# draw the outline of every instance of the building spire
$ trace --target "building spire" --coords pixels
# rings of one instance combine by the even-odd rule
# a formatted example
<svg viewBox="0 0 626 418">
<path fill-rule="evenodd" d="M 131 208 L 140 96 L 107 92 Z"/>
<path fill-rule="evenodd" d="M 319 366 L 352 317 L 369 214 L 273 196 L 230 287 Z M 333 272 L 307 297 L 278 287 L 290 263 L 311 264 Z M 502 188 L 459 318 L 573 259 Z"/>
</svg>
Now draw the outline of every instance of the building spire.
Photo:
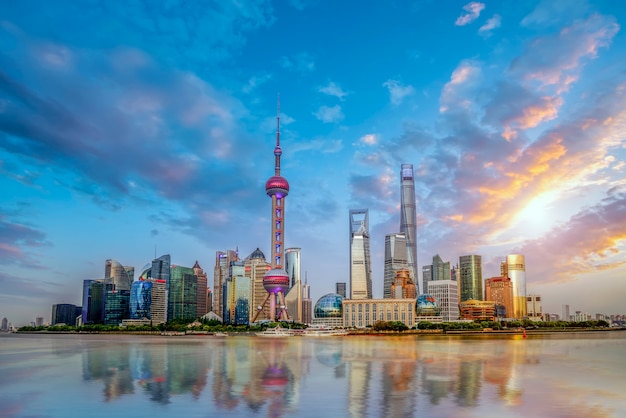
<svg viewBox="0 0 626 418">
<path fill-rule="evenodd" d="M 276 142 L 276 146 L 274 151 L 275 159 L 275 175 L 278 176 L 280 175 L 280 158 L 282 151 L 280 145 L 280 93 L 278 93 L 277 100 L 277 119 Z"/>
</svg>

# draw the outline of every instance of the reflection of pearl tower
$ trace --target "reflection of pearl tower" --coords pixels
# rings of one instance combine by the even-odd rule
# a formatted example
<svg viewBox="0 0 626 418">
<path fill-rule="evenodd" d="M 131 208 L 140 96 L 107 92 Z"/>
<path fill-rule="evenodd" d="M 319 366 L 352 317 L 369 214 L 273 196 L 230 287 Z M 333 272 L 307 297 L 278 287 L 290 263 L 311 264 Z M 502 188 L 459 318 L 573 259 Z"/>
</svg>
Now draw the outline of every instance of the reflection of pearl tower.
<svg viewBox="0 0 626 418">
<path fill-rule="evenodd" d="M 284 300 L 284 292 L 288 289 L 289 283 L 289 277 L 287 273 L 283 268 L 284 248 L 284 233 L 285 199 L 289 191 L 289 185 L 286 179 L 280 175 L 280 159 L 282 152 L 280 145 L 280 101 L 278 104 L 276 142 L 276 146 L 274 150 L 275 162 L 275 171 L 274 176 L 270 177 L 266 183 L 266 193 L 272 200 L 272 214 L 271 251 L 272 255 L 271 262 L 271 269 L 264 275 L 263 282 L 264 288 L 269 293 L 263 304 L 264 307 L 269 298 L 270 304 L 270 320 L 275 321 L 278 309 L 278 319 L 289 319 Z M 276 307 L 277 298 L 281 306 Z M 259 311 L 255 317 L 261 312 L 262 307 L 259 307 Z"/>
</svg>

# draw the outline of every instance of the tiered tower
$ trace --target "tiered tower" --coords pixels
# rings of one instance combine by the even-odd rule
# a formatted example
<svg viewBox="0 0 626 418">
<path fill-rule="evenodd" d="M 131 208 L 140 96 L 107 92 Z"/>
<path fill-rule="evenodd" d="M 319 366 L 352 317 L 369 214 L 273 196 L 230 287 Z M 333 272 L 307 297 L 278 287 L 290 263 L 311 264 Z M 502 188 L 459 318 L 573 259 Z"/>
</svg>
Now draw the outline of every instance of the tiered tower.
<svg viewBox="0 0 626 418">
<path fill-rule="evenodd" d="M 264 287 L 268 294 L 262 305 L 258 307 L 258 311 L 253 319 L 255 322 L 258 315 L 269 300 L 270 306 L 270 320 L 283 319 L 289 319 L 283 294 L 289 289 L 289 276 L 283 267 L 284 253 L 284 233 L 285 201 L 289 191 L 288 181 L 280 175 L 280 159 L 282 152 L 280 145 L 280 100 L 278 98 L 276 144 L 274 151 L 275 161 L 275 174 L 266 181 L 266 193 L 272 200 L 271 261 L 271 269 L 264 275 L 263 282 Z"/>
</svg>

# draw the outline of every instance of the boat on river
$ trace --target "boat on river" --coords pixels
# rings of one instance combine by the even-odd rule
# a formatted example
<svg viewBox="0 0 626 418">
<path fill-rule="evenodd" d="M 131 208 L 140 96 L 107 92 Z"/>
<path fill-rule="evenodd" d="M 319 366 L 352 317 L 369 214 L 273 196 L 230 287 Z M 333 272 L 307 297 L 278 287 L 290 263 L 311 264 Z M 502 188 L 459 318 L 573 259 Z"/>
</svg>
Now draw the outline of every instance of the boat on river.
<svg viewBox="0 0 626 418">
<path fill-rule="evenodd" d="M 293 335 L 292 331 L 288 328 L 283 328 L 279 326 L 275 326 L 277 327 L 268 328 L 265 330 L 261 332 L 257 332 L 256 335 L 262 337 L 268 337 L 272 338 L 283 337 L 288 337 L 293 336 Z"/>
<path fill-rule="evenodd" d="M 306 329 L 302 335 L 306 337 L 318 337 L 339 336 L 343 336 L 348 334 L 348 331 L 344 329 L 337 329 L 326 326 L 320 325 L 322 326 L 312 326 Z"/>
</svg>

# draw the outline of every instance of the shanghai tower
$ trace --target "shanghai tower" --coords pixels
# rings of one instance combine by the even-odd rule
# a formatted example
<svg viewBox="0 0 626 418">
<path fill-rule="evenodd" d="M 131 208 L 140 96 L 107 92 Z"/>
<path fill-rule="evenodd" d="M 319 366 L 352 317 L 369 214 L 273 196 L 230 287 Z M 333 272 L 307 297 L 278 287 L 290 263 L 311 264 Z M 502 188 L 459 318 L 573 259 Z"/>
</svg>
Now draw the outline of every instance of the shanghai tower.
<svg viewBox="0 0 626 418">
<path fill-rule="evenodd" d="M 400 232 L 404 234 L 406 238 L 407 258 L 408 269 L 414 282 L 418 286 L 417 264 L 416 229 L 416 206 L 413 164 L 401 164 L 401 202 L 400 225 Z M 418 288 L 416 293 L 420 293 Z"/>
</svg>

